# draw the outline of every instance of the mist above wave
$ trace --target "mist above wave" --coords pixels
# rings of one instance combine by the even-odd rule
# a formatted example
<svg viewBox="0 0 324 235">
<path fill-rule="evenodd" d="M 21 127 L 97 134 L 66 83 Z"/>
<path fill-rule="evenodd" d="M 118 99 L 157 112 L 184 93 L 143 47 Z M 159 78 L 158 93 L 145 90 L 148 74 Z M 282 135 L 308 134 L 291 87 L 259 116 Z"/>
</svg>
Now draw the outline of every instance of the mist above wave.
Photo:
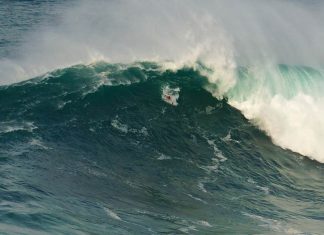
<svg viewBox="0 0 324 235">
<path fill-rule="evenodd" d="M 104 60 L 112 62 L 131 62 L 139 60 L 162 61 L 172 61 L 174 66 L 181 66 L 185 64 L 191 64 L 199 60 L 212 67 L 216 68 L 220 76 L 231 77 L 231 71 L 238 65 L 245 65 L 271 63 L 299 64 L 316 66 L 324 63 L 324 52 L 319 49 L 324 37 L 321 27 L 324 17 L 321 11 L 324 7 L 324 3 L 307 4 L 296 1 L 258 1 L 254 0 L 238 1 L 234 0 L 202 1 L 142 1 L 138 0 L 122 1 L 97 1 L 80 1 L 67 8 L 56 26 L 40 27 L 27 35 L 14 58 L 1 58 L 0 63 L 1 83 L 6 84 L 19 81 L 58 68 L 65 67 L 75 64 L 92 62 L 98 60 Z"/>
</svg>

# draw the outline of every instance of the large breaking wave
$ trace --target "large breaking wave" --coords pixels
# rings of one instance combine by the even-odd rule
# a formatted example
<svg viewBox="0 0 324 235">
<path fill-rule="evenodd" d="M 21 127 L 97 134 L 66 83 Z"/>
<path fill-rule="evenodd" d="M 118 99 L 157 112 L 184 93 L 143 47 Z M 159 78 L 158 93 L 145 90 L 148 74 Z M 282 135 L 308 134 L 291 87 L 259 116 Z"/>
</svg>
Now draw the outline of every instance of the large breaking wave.
<svg viewBox="0 0 324 235">
<path fill-rule="evenodd" d="M 244 115 L 269 134 L 276 144 L 307 156 L 320 162 L 324 162 L 324 151 L 321 146 L 324 134 L 323 105 L 323 74 L 321 68 L 324 61 L 324 54 L 320 47 L 324 37 L 321 27 L 323 3 L 314 3 L 306 5 L 301 1 L 257 1 L 253 0 L 241 1 L 144 1 L 133 0 L 131 1 L 97 1 L 93 2 L 81 1 L 74 4 L 65 12 L 57 26 L 40 28 L 26 36 L 25 42 L 14 57 L 2 58 L 0 62 L 1 84 L 8 84 L 37 76 L 59 68 L 63 68 L 78 64 L 87 64 L 99 60 L 128 63 L 136 61 L 153 61 L 168 69 L 176 70 L 183 67 L 192 67 L 208 78 L 210 84 L 207 88 L 217 98 L 227 97 L 230 104 L 242 111 Z"/>
<path fill-rule="evenodd" d="M 322 230 L 323 192 L 323 165 L 272 144 L 270 138 L 248 121 L 239 111 L 228 104 L 236 94 L 244 100 L 245 88 L 240 96 L 241 85 L 228 91 L 227 98 L 220 99 L 215 83 L 210 83 L 207 77 L 201 75 L 207 68 L 187 68 L 171 71 L 158 64 L 149 62 L 126 64 L 113 64 L 102 61 L 87 65 L 79 65 L 57 70 L 24 82 L 0 87 L 0 154 L 2 183 L 0 188 L 4 207 L 1 218 L 1 229 L 13 234 L 24 232 L 30 234 L 44 233 L 143 234 L 216 234 L 220 232 L 252 234 L 320 234 Z M 246 68 L 241 68 L 242 81 L 248 74 Z M 208 90 L 214 91 L 219 98 L 215 99 Z"/>
</svg>

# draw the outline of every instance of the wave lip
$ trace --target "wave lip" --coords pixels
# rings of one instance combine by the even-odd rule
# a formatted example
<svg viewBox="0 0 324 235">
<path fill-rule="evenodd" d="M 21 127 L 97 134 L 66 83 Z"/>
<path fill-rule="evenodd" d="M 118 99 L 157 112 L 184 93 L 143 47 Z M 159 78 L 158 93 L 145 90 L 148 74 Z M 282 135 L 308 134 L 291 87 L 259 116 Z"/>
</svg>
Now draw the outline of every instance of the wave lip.
<svg viewBox="0 0 324 235">
<path fill-rule="evenodd" d="M 238 71 L 237 80 L 236 84 L 225 94 L 230 99 L 228 103 L 242 111 L 244 115 L 259 127 L 270 135 L 274 143 L 282 147 L 309 157 L 314 160 L 324 163 L 324 150 L 323 146 L 324 130 L 324 97 L 321 92 L 324 88 L 324 77 L 322 71 L 307 67 L 279 65 L 278 67 L 245 69 L 244 72 Z"/>
</svg>

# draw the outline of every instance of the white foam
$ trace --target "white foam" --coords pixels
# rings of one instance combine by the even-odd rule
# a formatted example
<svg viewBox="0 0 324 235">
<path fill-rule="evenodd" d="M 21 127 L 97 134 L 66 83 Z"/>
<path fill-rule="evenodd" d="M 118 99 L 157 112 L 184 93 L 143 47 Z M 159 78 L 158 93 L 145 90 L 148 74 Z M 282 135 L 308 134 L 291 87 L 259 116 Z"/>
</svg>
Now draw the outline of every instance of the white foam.
<svg viewBox="0 0 324 235">
<path fill-rule="evenodd" d="M 324 97 L 323 93 L 324 85 L 324 72 L 321 70 L 316 70 L 308 68 L 292 66 L 288 66 L 283 68 L 277 66 L 268 65 L 266 66 L 259 66 L 247 67 L 245 74 L 236 77 L 237 82 L 228 91 L 223 94 L 228 97 L 229 104 L 238 109 L 257 126 L 268 134 L 272 139 L 274 143 L 285 149 L 289 149 L 318 161 L 324 163 L 324 150 L 323 146 L 324 132 Z M 219 92 L 217 88 L 215 93 L 212 88 L 208 89 L 217 97 L 219 97 Z M 222 141 L 230 141 L 231 138 L 230 133 Z"/>
<path fill-rule="evenodd" d="M 148 131 L 146 127 L 142 127 L 141 129 L 130 128 L 127 124 L 122 123 L 119 119 L 118 114 L 111 122 L 111 126 L 118 130 L 119 131 L 125 134 L 130 133 L 131 133 L 146 137 L 149 135 Z"/>
<path fill-rule="evenodd" d="M 206 227 L 214 227 L 208 222 L 203 220 L 199 220 L 201 221 L 198 221 L 198 224 Z"/>
<path fill-rule="evenodd" d="M 258 126 L 269 134 L 274 142 L 284 148 L 289 149 L 316 160 L 324 163 L 324 150 L 323 146 L 324 132 L 324 99 L 318 99 L 301 93 L 292 98 L 288 99 L 279 94 L 272 97 L 264 97 L 256 95 L 253 97 L 244 101 L 237 101 L 234 99 L 230 100 L 230 104 L 241 110 L 246 117 L 253 120 Z"/>
<path fill-rule="evenodd" d="M 70 100 L 68 101 L 62 101 L 58 102 L 57 109 L 60 110 L 64 108 L 67 104 L 72 103 L 72 101 Z"/>
<path fill-rule="evenodd" d="M 261 186 L 257 185 L 257 184 L 252 178 L 248 178 L 247 181 L 248 182 L 254 185 L 255 185 L 256 188 L 262 191 L 266 194 L 268 195 L 270 191 L 269 187 Z"/>
<path fill-rule="evenodd" d="M 217 161 L 222 162 L 226 161 L 227 159 L 223 154 L 221 151 L 222 150 L 219 150 L 215 142 L 215 140 L 212 140 L 206 139 L 208 144 L 213 148 L 214 152 L 214 154 L 216 158 L 213 158 L 213 161 Z"/>
<path fill-rule="evenodd" d="M 185 194 L 187 195 L 191 198 L 197 201 L 201 202 L 205 204 L 209 204 L 207 202 L 202 199 L 197 197 L 190 194 Z"/>
<path fill-rule="evenodd" d="M 41 140 L 33 138 L 30 142 L 31 145 L 36 146 L 42 149 L 46 149 L 44 150 L 51 149 L 45 145 Z"/>
<path fill-rule="evenodd" d="M 196 227 L 192 225 L 189 225 L 191 226 L 180 228 L 179 230 L 184 233 L 188 234 L 192 231 L 197 231 Z"/>
<path fill-rule="evenodd" d="M 258 185 L 255 187 L 262 191 L 266 194 L 268 195 L 270 191 L 271 190 L 267 187 L 259 186 Z"/>
<path fill-rule="evenodd" d="M 111 125 L 116 129 L 125 134 L 127 134 L 129 129 L 128 126 L 128 125 L 122 123 L 117 119 L 118 117 L 116 118 L 111 121 Z"/>
<path fill-rule="evenodd" d="M 197 185 L 200 190 L 205 193 L 207 193 L 208 192 L 205 187 L 204 182 L 200 181 L 202 182 L 198 182 L 198 185 Z"/>
<path fill-rule="evenodd" d="M 104 207 L 104 209 L 108 216 L 113 219 L 121 221 L 122 220 L 115 212 L 110 209 L 106 207 Z"/>
<path fill-rule="evenodd" d="M 231 129 L 226 136 L 222 138 L 221 139 L 225 142 L 232 142 L 239 143 L 241 142 L 233 139 L 232 138 L 231 133 Z"/>
<path fill-rule="evenodd" d="M 207 115 L 211 115 L 215 109 L 215 108 L 211 106 L 207 106 L 205 109 L 205 111 Z"/>
<path fill-rule="evenodd" d="M 162 153 L 159 153 L 158 158 L 157 156 L 157 160 L 161 160 L 159 161 L 166 160 L 170 160 L 173 158 Z"/>
<path fill-rule="evenodd" d="M 21 122 L 11 121 L 9 122 L 0 122 L 0 133 L 9 133 L 19 131 L 24 131 L 31 132 L 35 129 L 37 129 L 33 122 Z"/>
<path fill-rule="evenodd" d="M 248 213 L 243 213 L 243 215 L 244 215 L 260 222 L 261 222 L 260 226 L 263 227 L 269 228 L 271 230 L 279 234 L 296 235 L 300 234 L 304 234 L 304 233 L 293 228 L 289 226 L 289 224 L 284 223 L 274 219 L 271 219 L 256 215 Z"/>
</svg>

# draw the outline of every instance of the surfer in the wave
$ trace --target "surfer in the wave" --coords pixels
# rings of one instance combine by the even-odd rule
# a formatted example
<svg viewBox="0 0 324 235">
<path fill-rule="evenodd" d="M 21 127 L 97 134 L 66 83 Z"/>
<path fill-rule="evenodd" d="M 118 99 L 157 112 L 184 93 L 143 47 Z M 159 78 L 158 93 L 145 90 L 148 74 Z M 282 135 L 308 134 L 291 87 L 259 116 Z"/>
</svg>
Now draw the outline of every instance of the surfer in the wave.
<svg viewBox="0 0 324 235">
<path fill-rule="evenodd" d="M 170 88 L 169 86 L 165 86 L 163 89 L 162 99 L 166 102 L 174 106 L 178 105 L 177 104 L 177 99 L 179 98 L 179 94 L 180 90 L 179 88 Z"/>
<path fill-rule="evenodd" d="M 165 101 L 173 105 L 174 105 L 174 103 L 172 99 L 171 95 L 164 95 Z"/>
<path fill-rule="evenodd" d="M 171 101 L 171 96 L 169 95 L 165 95 L 165 98 L 170 101 Z"/>
</svg>

